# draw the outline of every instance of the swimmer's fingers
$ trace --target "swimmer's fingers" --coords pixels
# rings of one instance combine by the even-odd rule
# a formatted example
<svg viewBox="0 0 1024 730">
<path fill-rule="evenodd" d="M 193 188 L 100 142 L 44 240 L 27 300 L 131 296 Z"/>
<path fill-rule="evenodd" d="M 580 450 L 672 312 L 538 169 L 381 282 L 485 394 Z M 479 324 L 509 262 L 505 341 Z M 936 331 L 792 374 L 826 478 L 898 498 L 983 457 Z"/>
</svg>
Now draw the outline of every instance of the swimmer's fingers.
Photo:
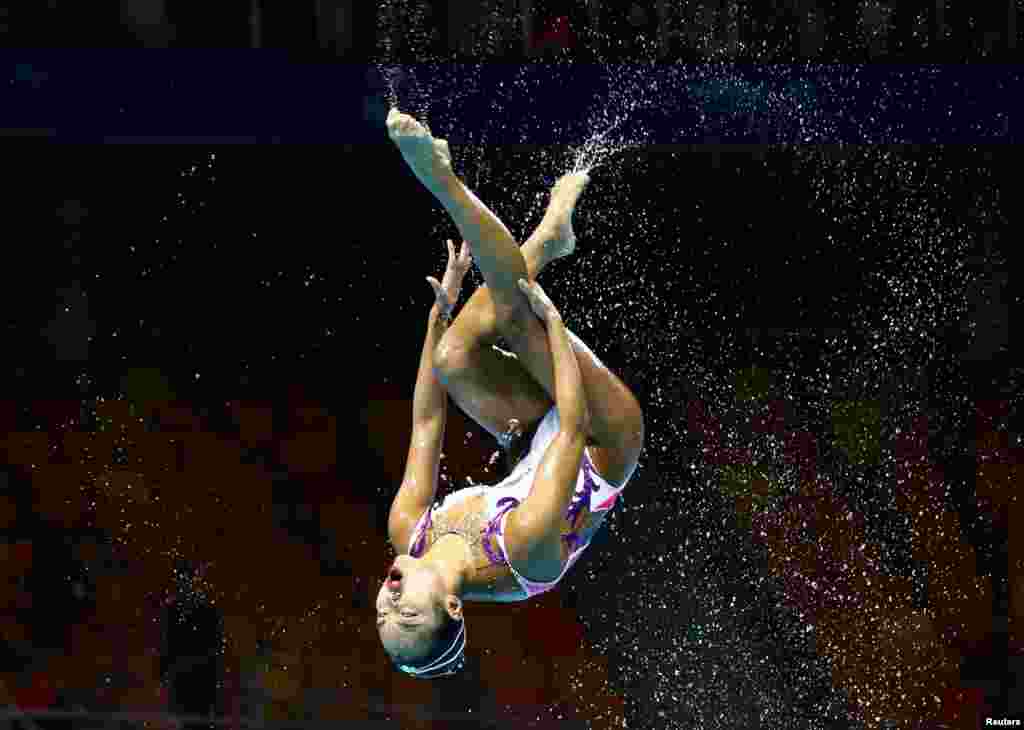
<svg viewBox="0 0 1024 730">
<path fill-rule="evenodd" d="M 464 240 L 457 261 L 459 269 L 464 273 L 468 270 L 472 261 L 472 247 L 470 242 Z"/>
<path fill-rule="evenodd" d="M 537 282 L 520 279 L 518 283 L 520 289 L 527 298 L 535 314 L 542 320 L 546 322 L 551 314 L 559 314 L 557 309 Z"/>
<path fill-rule="evenodd" d="M 442 284 L 433 277 L 426 277 L 426 279 L 434 291 L 436 303 L 441 313 L 447 316 L 451 315 L 454 306 L 449 297 Z"/>
</svg>

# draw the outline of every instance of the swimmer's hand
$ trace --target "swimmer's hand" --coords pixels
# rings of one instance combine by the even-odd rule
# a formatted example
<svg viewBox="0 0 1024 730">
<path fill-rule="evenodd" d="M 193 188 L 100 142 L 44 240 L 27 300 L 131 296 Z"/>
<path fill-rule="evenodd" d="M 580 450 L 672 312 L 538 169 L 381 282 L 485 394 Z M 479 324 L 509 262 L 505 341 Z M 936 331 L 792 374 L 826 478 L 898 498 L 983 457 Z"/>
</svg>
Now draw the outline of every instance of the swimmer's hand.
<svg viewBox="0 0 1024 730">
<path fill-rule="evenodd" d="M 468 271 L 472 262 L 472 249 L 469 242 L 464 241 L 458 256 L 456 258 L 453 242 L 448 238 L 447 243 L 449 255 L 447 269 L 440 284 L 434 277 L 427 277 L 427 281 L 434 290 L 437 305 L 440 313 L 450 319 L 451 315 L 460 295 L 463 279 Z"/>
<path fill-rule="evenodd" d="M 535 281 L 528 281 L 524 279 L 520 279 L 518 283 L 520 289 L 527 298 L 533 311 L 542 321 L 547 322 L 552 318 L 561 316 L 559 312 L 539 284 Z"/>
</svg>

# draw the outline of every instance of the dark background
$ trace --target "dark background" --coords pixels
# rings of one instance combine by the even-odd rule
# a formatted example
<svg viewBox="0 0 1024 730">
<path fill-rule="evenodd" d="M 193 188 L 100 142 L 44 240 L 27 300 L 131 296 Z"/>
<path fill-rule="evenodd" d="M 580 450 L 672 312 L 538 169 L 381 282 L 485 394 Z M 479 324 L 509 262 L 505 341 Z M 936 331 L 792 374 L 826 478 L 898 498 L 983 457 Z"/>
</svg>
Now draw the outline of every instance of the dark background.
<svg viewBox="0 0 1024 730">
<path fill-rule="evenodd" d="M 168 2 L 163 21 L 140 28 L 109 8 L 92 13 L 53 4 L 8 8 L 0 106 L 5 174 L 1 431 L 5 592 L 0 691 L 9 708 L 266 718 L 299 726 L 370 719 L 385 727 L 458 727 L 455 713 L 476 712 L 466 727 L 565 726 L 559 715 L 604 728 L 624 716 L 631 727 L 859 727 L 864 691 L 824 637 L 866 614 L 799 591 L 773 561 L 801 539 L 817 550 L 829 543 L 823 526 L 760 541 L 730 469 L 765 451 L 735 393 L 785 413 L 776 470 L 804 469 L 803 481 L 781 479 L 766 516 L 797 514 L 804 483 L 830 482 L 822 520 L 855 510 L 899 601 L 933 615 L 922 656 L 903 657 L 905 672 L 934 682 L 912 687 L 922 707 L 939 695 L 930 715 L 897 702 L 874 709 L 909 726 L 973 727 L 980 717 L 1020 717 L 1020 591 L 1009 527 L 1020 449 L 1020 398 L 1010 325 L 1021 304 L 1011 275 L 1020 268 L 1016 133 L 1013 76 L 1006 68 L 949 67 L 938 79 L 883 64 L 867 68 L 837 138 L 798 148 L 775 116 L 751 126 L 720 76 L 712 76 L 642 145 L 597 168 L 576 217 L 578 252 L 540 277 L 575 332 L 634 389 L 645 409 L 649 442 L 624 504 L 558 592 L 521 606 L 470 606 L 470 670 L 453 683 L 416 683 L 390 673 L 368 616 L 378 577 L 391 558 L 385 517 L 404 465 L 413 384 L 431 295 L 422 277 L 444 272 L 443 240 L 458 234 L 386 138 L 387 85 L 370 60 L 380 40 L 372 7 L 353 9 L 349 43 L 316 41 L 316 14 L 267 2 L 259 51 L 253 50 L 248 5 L 226 3 L 218 16 Z M 458 171 L 523 241 L 538 221 L 545 188 L 568 167 L 550 162 L 583 137 L 551 121 L 582 116 L 596 72 L 579 66 L 571 84 L 530 86 L 538 111 L 517 128 L 513 91 L 490 118 L 482 105 L 431 106 L 431 129 L 451 139 Z M 861 42 L 857 13 L 825 11 L 833 31 L 817 44 L 806 5 L 788 4 L 742 26 L 747 48 L 763 37 L 776 58 L 902 62 L 1008 58 L 1016 38 L 984 36 L 1005 17 L 959 4 L 942 16 L 952 38 L 915 46 L 909 10 L 898 10 L 887 46 Z M 579 45 L 527 52 L 511 31 L 500 51 L 510 63 L 623 58 L 636 50 L 631 8 L 607 7 L 601 37 L 589 35 L 579 8 L 537 2 L 538 18 L 569 11 Z M 472 480 L 496 483 L 491 439 L 450 406 L 442 496 Z M 938 468 L 923 527 L 897 476 L 908 424 L 921 416 L 927 462 Z M 865 467 L 844 446 L 833 408 L 855 399 L 879 406 L 881 463 Z M 902 135 L 865 139 L 857 129 L 884 130 L 872 101 L 895 77 L 912 90 L 888 108 Z M 835 339 L 869 344 L 881 342 L 883 373 L 831 356 Z M 459 23 L 437 5 L 432 53 L 461 59 Z M 458 86 L 458 71 L 430 74 L 415 68 L 417 96 Z M 893 301 L 880 282 L 915 279 L 926 299 Z M 912 537 L 954 515 L 959 536 L 940 529 L 924 549 Z M 962 626 L 951 595 L 985 595 Z M 707 60 L 706 50 L 684 43 L 660 60 Z M 866 673 L 887 680 L 895 666 L 853 654 Z M 930 650 L 954 662 L 956 676 L 927 671 Z M 915 239 L 911 221 L 938 220 L 938 232 Z M 839 102 L 823 94 L 809 103 L 823 119 Z M 476 81 L 485 97 L 503 70 L 496 65 Z M 481 151 L 462 140 L 484 128 L 491 146 Z M 850 390 L 830 389 L 822 370 Z M 928 295 L 943 303 L 929 319 Z"/>
<path fill-rule="evenodd" d="M 660 3 L 666 7 L 665 42 L 658 54 L 661 59 L 707 59 L 708 48 L 736 39 L 744 42 L 729 49 L 728 58 L 747 61 L 851 63 L 870 62 L 925 63 L 1012 63 L 1016 59 L 1021 27 L 1015 2 L 970 3 L 934 2 L 878 3 L 848 3 L 817 0 L 776 0 L 763 6 L 712 1 L 678 5 L 658 0 L 572 2 L 568 0 L 485 0 L 451 3 L 434 0 L 405 4 L 398 17 L 419 17 L 429 22 L 420 33 L 392 33 L 392 39 L 407 38 L 423 49 L 436 56 L 463 55 L 468 59 L 497 54 L 507 62 L 558 51 L 541 38 L 555 17 L 569 17 L 575 40 L 571 50 L 576 57 L 615 60 L 638 57 L 637 34 L 657 35 Z M 6 48 L 72 47 L 77 48 L 139 47 L 244 47 L 283 48 L 307 58 L 361 62 L 379 52 L 383 34 L 380 19 L 392 12 L 390 3 L 367 4 L 341 0 L 290 2 L 283 0 L 225 0 L 214 12 L 187 0 L 122 0 L 85 9 L 77 4 L 48 0 L 37 3 L 6 3 L 0 10 L 0 34 Z M 487 16 L 498 17 L 501 41 L 491 48 L 479 39 Z M 529 13 L 537 38 L 523 37 L 523 13 Z M 396 51 L 402 51 L 403 42 L 397 39 Z"/>
</svg>

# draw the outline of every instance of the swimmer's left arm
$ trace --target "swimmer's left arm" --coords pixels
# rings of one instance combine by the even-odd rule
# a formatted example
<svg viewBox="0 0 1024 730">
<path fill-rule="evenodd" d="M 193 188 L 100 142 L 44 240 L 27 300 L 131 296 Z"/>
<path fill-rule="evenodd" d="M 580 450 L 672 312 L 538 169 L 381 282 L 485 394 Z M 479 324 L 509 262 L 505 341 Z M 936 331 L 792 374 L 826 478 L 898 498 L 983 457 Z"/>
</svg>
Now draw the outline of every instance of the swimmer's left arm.
<svg viewBox="0 0 1024 730">
<path fill-rule="evenodd" d="M 406 549 L 409 534 L 419 518 L 434 501 L 437 487 L 440 459 L 445 429 L 447 405 L 447 393 L 434 371 L 433 353 L 447 328 L 441 307 L 435 304 L 430 314 L 414 393 L 412 431 L 403 480 L 399 490 L 393 500 L 389 516 L 389 536 L 396 550 L 400 552 Z"/>
<path fill-rule="evenodd" d="M 459 297 L 463 280 L 472 262 L 472 249 L 470 243 L 464 241 L 458 255 L 450 238 L 447 242 L 448 262 L 441 283 L 432 277 L 426 277 L 435 294 L 435 302 L 430 311 L 414 394 L 412 428 L 412 433 L 402 485 L 393 501 L 389 518 L 389 535 L 393 545 L 400 552 L 407 549 L 409 535 L 422 514 L 433 504 L 438 483 L 438 475 L 445 428 L 447 404 L 447 391 L 436 375 L 434 364 L 434 353 L 446 330 Z"/>
</svg>

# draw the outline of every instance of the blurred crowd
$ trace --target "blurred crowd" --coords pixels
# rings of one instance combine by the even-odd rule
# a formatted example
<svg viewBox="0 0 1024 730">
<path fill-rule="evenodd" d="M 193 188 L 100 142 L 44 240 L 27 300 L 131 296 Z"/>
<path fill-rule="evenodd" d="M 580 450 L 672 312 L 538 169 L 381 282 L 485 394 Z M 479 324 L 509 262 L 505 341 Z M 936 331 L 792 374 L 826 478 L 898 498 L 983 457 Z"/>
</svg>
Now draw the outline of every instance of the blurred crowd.
<svg viewBox="0 0 1024 730">
<path fill-rule="evenodd" d="M 432 0 L 364 2 L 329 0 L 295 3 L 278 0 L 223 0 L 215 6 L 178 0 L 120 0 L 113 10 L 51 0 L 0 8 L 0 41 L 6 46 L 95 46 L 287 48 L 292 51 L 352 60 L 380 55 L 385 36 L 399 55 L 406 40 L 428 41 L 432 56 L 527 58 L 566 51 L 584 59 L 732 60 L 765 62 L 809 59 L 850 62 L 878 60 L 935 61 L 963 58 L 1000 60 L 1015 54 L 1019 29 L 1016 0 L 969 4 L 937 0 L 857 0 L 773 0 L 763 3 L 717 0 L 674 2 L 668 0 L 476 0 L 467 3 Z"/>
</svg>

